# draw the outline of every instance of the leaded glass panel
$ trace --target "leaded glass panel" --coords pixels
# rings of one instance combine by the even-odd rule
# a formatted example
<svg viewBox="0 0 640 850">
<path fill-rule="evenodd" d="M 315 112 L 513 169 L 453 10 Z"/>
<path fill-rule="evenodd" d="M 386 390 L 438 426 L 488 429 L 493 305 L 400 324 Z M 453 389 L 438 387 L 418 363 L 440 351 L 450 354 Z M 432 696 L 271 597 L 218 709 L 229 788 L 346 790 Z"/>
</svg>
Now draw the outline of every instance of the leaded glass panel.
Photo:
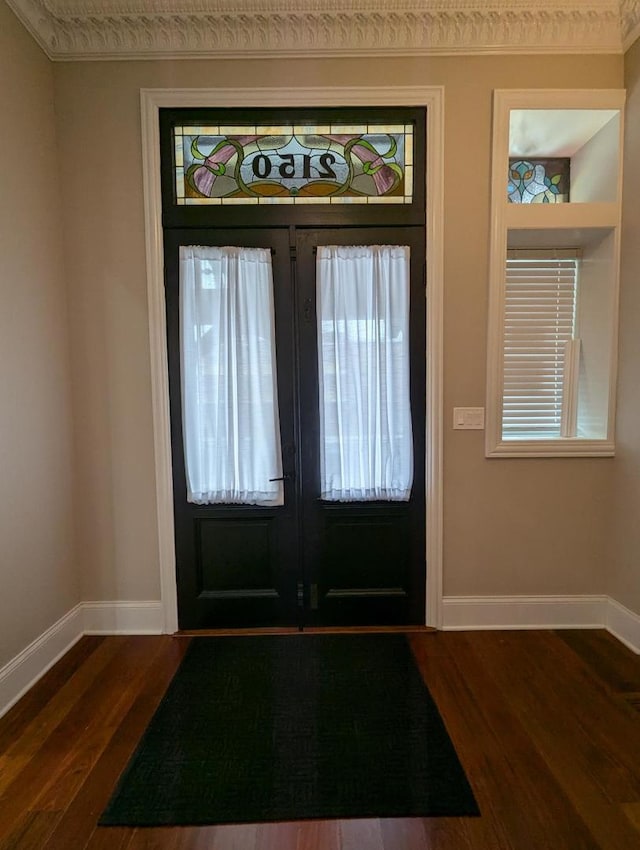
<svg viewBox="0 0 640 850">
<path fill-rule="evenodd" d="M 569 201 L 570 178 L 570 158 L 540 158 L 532 159 L 510 158 L 507 193 L 509 202 L 514 203 L 561 203 Z"/>
<path fill-rule="evenodd" d="M 246 125 L 238 126 L 178 126 L 174 128 L 175 162 L 175 197 L 177 205 L 218 204 L 410 204 L 413 199 L 413 124 L 364 124 L 290 125 L 273 126 Z"/>
</svg>

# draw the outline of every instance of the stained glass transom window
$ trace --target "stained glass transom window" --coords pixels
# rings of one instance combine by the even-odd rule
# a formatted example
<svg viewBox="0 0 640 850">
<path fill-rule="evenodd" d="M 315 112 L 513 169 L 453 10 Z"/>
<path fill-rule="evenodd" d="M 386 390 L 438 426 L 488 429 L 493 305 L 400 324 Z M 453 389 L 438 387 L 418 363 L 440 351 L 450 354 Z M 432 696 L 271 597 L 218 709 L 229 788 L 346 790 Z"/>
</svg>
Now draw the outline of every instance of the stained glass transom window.
<svg viewBox="0 0 640 850">
<path fill-rule="evenodd" d="M 569 201 L 570 176 L 570 158 L 540 158 L 525 160 L 512 157 L 509 161 L 509 170 L 507 194 L 510 203 L 561 203 Z"/>
<path fill-rule="evenodd" d="M 357 125 L 333 124 L 302 126 L 293 125 L 265 126 L 179 126 L 174 128 L 175 158 L 175 198 L 178 205 L 236 204 L 411 204 L 413 199 L 413 124 L 367 124 Z"/>
</svg>

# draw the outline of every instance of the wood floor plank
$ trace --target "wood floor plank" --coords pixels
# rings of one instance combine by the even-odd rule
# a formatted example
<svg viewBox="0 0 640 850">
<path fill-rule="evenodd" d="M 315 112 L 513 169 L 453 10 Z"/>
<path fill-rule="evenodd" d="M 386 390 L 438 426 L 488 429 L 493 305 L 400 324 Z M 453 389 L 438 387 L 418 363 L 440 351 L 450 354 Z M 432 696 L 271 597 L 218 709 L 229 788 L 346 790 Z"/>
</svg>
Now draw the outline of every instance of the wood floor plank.
<svg viewBox="0 0 640 850">
<path fill-rule="evenodd" d="M 26 817 L 18 822 L 15 828 L 0 844 L 1 850 L 41 850 L 46 841 L 59 819 L 59 813 L 29 812 Z"/>
<path fill-rule="evenodd" d="M 127 850 L 129 844 L 133 836 L 134 830 L 130 828 L 112 827 L 108 829 L 96 829 L 91 836 L 84 850 Z"/>
<path fill-rule="evenodd" d="M 191 827 L 180 830 L 175 850 L 218 850 L 218 846 L 235 846 L 246 840 L 248 834 L 255 850 L 297 850 L 299 837 L 303 824 L 299 822 L 286 822 L 282 823 L 263 823 L 250 826 L 249 832 L 246 825 L 230 825 L 210 827 Z"/>
<path fill-rule="evenodd" d="M 176 850 L 211 850 L 215 847 L 214 842 L 214 827 L 187 827 L 181 829 L 177 839 Z"/>
<path fill-rule="evenodd" d="M 478 707 L 474 693 L 469 688 L 465 676 L 457 668 L 446 647 L 446 642 L 439 638 L 428 642 L 412 638 L 410 642 L 420 670 L 441 712 L 475 794 L 482 816 L 475 821 L 459 819 L 424 819 L 424 826 L 428 848 L 463 850 L 515 850 L 517 837 L 511 834 L 507 817 L 503 817 L 503 811 L 512 799 L 509 784 L 501 781 L 499 748 Z M 489 841 L 482 840 L 485 835 L 489 835 Z M 526 825 L 521 828 L 526 832 Z"/>
<path fill-rule="evenodd" d="M 296 850 L 341 850 L 339 830 L 340 821 L 336 820 L 312 821 L 304 821 L 299 824 L 298 841 Z"/>
<path fill-rule="evenodd" d="M 446 819 L 432 819 L 428 820 L 420 818 L 400 818 L 396 819 L 384 818 L 380 822 L 383 846 L 384 850 L 422 850 L 426 847 L 430 849 L 438 844 L 433 836 L 428 838 L 431 824 L 442 823 Z"/>
<path fill-rule="evenodd" d="M 640 846 L 640 803 L 634 803 L 630 804 L 624 804 L 622 807 L 623 812 L 627 818 L 634 827 L 638 833 L 638 846 Z"/>
<path fill-rule="evenodd" d="M 180 839 L 182 830 L 174 827 L 166 827 L 148 828 L 139 828 L 134 830 L 130 841 L 127 846 L 127 850 L 176 850 Z"/>
<path fill-rule="evenodd" d="M 413 640 L 413 647 L 428 686 L 437 703 L 474 788 L 482 815 L 492 820 L 492 831 L 498 846 L 520 850 L 541 849 L 556 850 L 597 850 L 597 845 L 569 802 L 567 797 L 517 719 L 508 711 L 500 686 L 474 654 L 471 644 L 463 633 L 452 633 L 439 642 L 447 647 L 447 654 L 429 655 L 430 643 Z M 471 846 L 475 847 L 480 836 L 476 835 Z"/>
<path fill-rule="evenodd" d="M 98 678 L 55 727 L 37 753 L 38 757 L 30 760 L 7 787 L 0 798 L 0 840 L 16 825 L 14 812 L 36 810 L 58 810 L 66 808 L 92 764 L 99 756 L 135 695 L 141 677 L 148 666 L 148 659 L 160 651 L 162 638 L 152 638 L 144 643 L 131 638 L 117 644 L 119 650 L 101 671 Z"/>
<path fill-rule="evenodd" d="M 20 772 L 31 760 L 48 739 L 54 730 L 61 724 L 99 677 L 104 669 L 125 645 L 126 638 L 102 642 L 53 697 L 32 716 L 31 722 L 26 725 L 21 734 L 11 741 L 0 755 L 0 797 Z M 16 709 L 22 711 L 20 702 Z M 0 729 L 4 723 L 4 719 L 0 723 Z M 11 722 L 9 717 L 7 723 Z"/>
<path fill-rule="evenodd" d="M 299 822 L 285 822 L 283 823 L 268 823 L 260 824 L 257 829 L 256 838 L 255 850 L 297 850 L 298 844 L 298 838 L 301 826 Z"/>
<path fill-rule="evenodd" d="M 543 633 L 537 643 L 543 651 L 525 659 L 525 676 L 532 696 L 540 706 L 540 710 L 553 713 L 555 720 L 552 729 L 561 725 L 560 742 L 568 752 L 574 749 L 583 769 L 597 783 L 605 798 L 612 803 L 640 801 L 640 776 L 638 772 L 638 759 L 640 755 L 640 727 L 635 716 L 626 711 L 608 691 L 599 686 L 599 680 L 584 663 L 575 664 L 575 657 L 563 642 L 558 642 L 548 633 Z M 522 633 L 511 651 L 511 657 L 522 652 L 527 633 Z M 541 687 L 545 690 L 544 700 L 539 699 Z M 610 722 L 602 723 L 603 716 L 607 716 Z M 508 663 L 508 654 L 502 663 Z"/>
<path fill-rule="evenodd" d="M 572 672 L 570 685 L 565 671 L 571 668 L 574 657 L 564 642 L 558 643 L 548 633 L 544 635 L 545 652 L 539 654 L 540 661 L 550 659 L 549 669 L 555 672 L 555 679 L 551 680 L 545 667 L 547 683 L 564 703 L 573 698 L 571 710 L 572 727 L 580 727 L 588 738 L 593 749 L 591 754 L 601 768 L 593 773 L 599 780 L 604 793 L 611 802 L 627 802 L 640 801 L 640 776 L 637 769 L 640 756 L 640 726 L 637 716 L 628 710 L 629 706 L 620 701 L 610 690 L 596 686 L 602 680 L 595 670 L 583 662 Z M 603 715 L 610 716 L 610 722 L 606 724 L 601 723 Z"/>
<path fill-rule="evenodd" d="M 255 850 L 260 824 L 241 824 L 239 825 L 220 825 L 203 828 L 187 827 L 138 828 L 133 830 L 125 850 Z M 98 850 L 90 844 L 87 850 Z"/>
<path fill-rule="evenodd" d="M 629 693 L 640 692 L 640 657 L 605 630 L 560 630 L 555 633 L 565 643 L 580 657 L 590 670 L 592 675 L 597 675 L 613 693 Z"/>
<path fill-rule="evenodd" d="M 209 846 L 212 850 L 255 850 L 257 842 L 258 831 L 261 826 L 258 824 L 242 824 L 238 825 L 223 825 L 212 827 L 208 833 L 211 842 Z M 135 842 L 135 835 L 134 840 L 127 850 L 140 850 L 144 845 L 138 846 Z"/>
<path fill-rule="evenodd" d="M 103 811 L 120 776 L 176 671 L 188 646 L 188 642 L 166 639 L 166 646 L 144 674 L 142 685 L 131 706 L 119 725 L 115 728 L 103 753 L 89 772 L 67 809 L 65 815 L 47 842 L 42 845 L 43 850 L 60 850 L 84 847 L 95 828 L 95 824 Z"/>
<path fill-rule="evenodd" d="M 513 846 L 506 835 L 501 835 L 496 829 L 495 821 L 483 815 L 479 818 L 424 818 L 424 828 L 425 842 L 423 846 L 435 850 L 487 850 L 491 848 L 497 850 Z"/>
<path fill-rule="evenodd" d="M 463 638 L 473 645 L 482 665 L 494 679 L 502 693 L 507 707 L 524 727 L 566 797 L 599 847 L 604 850 L 637 850 L 637 836 L 625 818 L 619 817 L 620 807 L 611 802 L 612 792 L 607 793 L 606 782 L 611 782 L 610 754 L 595 747 L 580 720 L 591 717 L 592 706 L 582 704 L 586 696 L 582 692 L 580 670 L 559 666 L 558 653 L 553 652 L 554 643 L 543 633 L 538 634 L 509 632 L 499 636 L 486 632 Z M 615 716 L 617 707 L 613 699 L 605 704 L 605 716 Z M 594 686 L 590 693 L 592 701 L 599 702 L 600 689 Z M 538 652 L 531 653 L 534 644 Z"/>
<path fill-rule="evenodd" d="M 376 818 L 344 820 L 339 821 L 339 837 L 341 850 L 360 850 L 365 847 L 369 850 L 384 850 L 384 842 L 380 819 Z"/>
<path fill-rule="evenodd" d="M 101 645 L 105 639 L 101 636 L 85 636 L 70 648 L 63 658 L 41 677 L 21 700 L 0 719 L 0 753 L 6 752 L 19 737 L 23 735 L 34 720 L 59 694 L 69 679 L 75 675 L 79 666 L 90 657 L 97 647 Z"/>
<path fill-rule="evenodd" d="M 67 808 L 114 735 L 136 698 L 156 660 L 165 648 L 165 643 L 171 638 L 157 638 L 152 642 L 131 648 L 125 659 L 117 659 L 104 671 L 103 675 L 90 694 L 91 708 L 88 721 L 86 715 L 77 735 L 73 751 L 68 753 L 60 760 L 56 773 L 40 792 L 33 806 L 41 810 L 55 810 Z M 110 700 L 106 695 L 112 692 L 114 680 L 122 684 Z"/>
</svg>

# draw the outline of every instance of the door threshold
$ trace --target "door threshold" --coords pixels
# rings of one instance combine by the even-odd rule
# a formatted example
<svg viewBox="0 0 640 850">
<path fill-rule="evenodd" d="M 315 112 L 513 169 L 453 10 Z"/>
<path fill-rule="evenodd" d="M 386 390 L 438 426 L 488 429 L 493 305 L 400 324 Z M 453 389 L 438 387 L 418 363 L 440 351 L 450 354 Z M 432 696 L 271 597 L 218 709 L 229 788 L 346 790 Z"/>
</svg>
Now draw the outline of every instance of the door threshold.
<svg viewBox="0 0 640 850">
<path fill-rule="evenodd" d="M 311 626 L 303 628 L 305 633 L 397 633 L 412 633 L 416 632 L 423 633 L 437 632 L 435 628 L 423 625 L 376 625 L 372 626 Z"/>
<path fill-rule="evenodd" d="M 421 625 L 405 625 L 389 626 L 382 625 L 378 626 L 306 626 L 301 628 L 295 627 L 270 627 L 203 629 L 193 630 L 179 630 L 172 635 L 175 637 L 224 636 L 250 636 L 300 634 L 379 633 L 437 633 L 437 628 Z"/>
</svg>

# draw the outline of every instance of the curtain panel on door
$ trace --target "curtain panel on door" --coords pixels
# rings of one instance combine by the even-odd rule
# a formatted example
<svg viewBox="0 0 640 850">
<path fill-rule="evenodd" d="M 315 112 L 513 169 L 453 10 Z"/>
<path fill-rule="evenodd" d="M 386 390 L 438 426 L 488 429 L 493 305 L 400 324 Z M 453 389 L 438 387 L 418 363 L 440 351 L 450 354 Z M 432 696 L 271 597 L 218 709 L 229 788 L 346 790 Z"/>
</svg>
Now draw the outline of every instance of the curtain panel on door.
<svg viewBox="0 0 640 850">
<path fill-rule="evenodd" d="M 319 246 L 317 250 L 317 303 L 319 366 L 321 498 L 330 501 L 409 500 L 413 478 L 413 454 L 409 372 L 409 321 L 410 253 L 408 246 Z"/>
<path fill-rule="evenodd" d="M 180 251 L 181 377 L 184 444 L 188 502 L 199 504 L 228 503 L 234 504 L 283 505 L 282 481 L 269 480 L 282 477 L 282 467 L 276 372 L 273 287 L 270 250 L 257 248 L 182 246 Z"/>
</svg>

